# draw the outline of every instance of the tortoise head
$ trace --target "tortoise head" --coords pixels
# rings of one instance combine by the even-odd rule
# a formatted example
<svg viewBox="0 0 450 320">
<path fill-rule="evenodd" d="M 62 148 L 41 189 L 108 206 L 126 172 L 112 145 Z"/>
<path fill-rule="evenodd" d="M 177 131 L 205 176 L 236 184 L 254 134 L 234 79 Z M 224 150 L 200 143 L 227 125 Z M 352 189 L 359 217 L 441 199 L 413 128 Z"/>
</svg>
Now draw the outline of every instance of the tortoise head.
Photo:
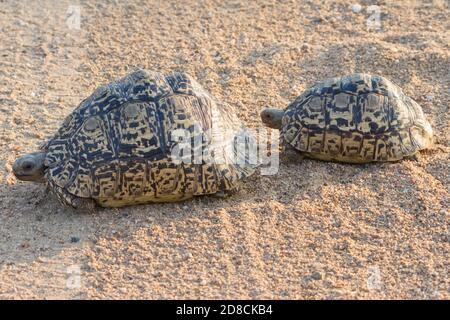
<svg viewBox="0 0 450 320">
<path fill-rule="evenodd" d="M 276 129 L 281 129 L 282 125 L 282 119 L 285 111 L 281 110 L 272 108 L 267 108 L 262 111 L 260 115 L 262 120 L 265 125 L 271 128 Z"/>
<path fill-rule="evenodd" d="M 44 163 L 46 152 L 34 152 L 17 158 L 13 166 L 13 173 L 19 180 L 28 181 L 43 182 L 44 175 L 46 167 Z"/>
</svg>

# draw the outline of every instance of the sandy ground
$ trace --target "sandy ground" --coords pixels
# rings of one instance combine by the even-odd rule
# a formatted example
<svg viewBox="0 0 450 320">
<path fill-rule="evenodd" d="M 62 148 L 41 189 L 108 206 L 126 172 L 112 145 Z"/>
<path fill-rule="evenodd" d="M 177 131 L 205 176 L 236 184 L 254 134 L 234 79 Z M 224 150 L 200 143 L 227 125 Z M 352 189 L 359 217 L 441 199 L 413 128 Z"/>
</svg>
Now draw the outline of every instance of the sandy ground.
<svg viewBox="0 0 450 320">
<path fill-rule="evenodd" d="M 2 0 L 0 7 L 0 298 L 56 298 L 60 299 L 113 298 L 189 298 L 360 299 L 364 298 L 419 299 L 450 299 L 449 258 L 449 187 L 450 19 L 449 1 L 320 1 L 149 1 L 144 5 L 130 1 L 24 1 Z M 397 83 L 422 106 L 436 133 L 437 148 L 421 153 L 418 161 L 363 165 L 345 165 L 308 160 L 281 165 L 278 175 L 271 177 L 256 175 L 248 180 L 239 194 L 224 200 L 206 197 L 175 204 L 162 204 L 100 210 L 95 214 L 83 214 L 62 206 L 40 186 L 16 181 L 11 173 L 11 165 L 18 155 L 32 151 L 59 127 L 64 117 L 85 97 L 100 85 L 122 76 L 137 67 L 163 71 L 184 70 L 191 74 L 216 97 L 236 106 L 243 121 L 252 128 L 260 127 L 259 112 L 266 105 L 282 108 L 311 84 L 320 79 L 357 72 L 378 73 Z M 368 8 L 372 4 L 379 5 L 381 28 L 376 30 L 376 12 Z M 76 20 L 77 7 L 81 14 L 80 29 Z"/>
</svg>

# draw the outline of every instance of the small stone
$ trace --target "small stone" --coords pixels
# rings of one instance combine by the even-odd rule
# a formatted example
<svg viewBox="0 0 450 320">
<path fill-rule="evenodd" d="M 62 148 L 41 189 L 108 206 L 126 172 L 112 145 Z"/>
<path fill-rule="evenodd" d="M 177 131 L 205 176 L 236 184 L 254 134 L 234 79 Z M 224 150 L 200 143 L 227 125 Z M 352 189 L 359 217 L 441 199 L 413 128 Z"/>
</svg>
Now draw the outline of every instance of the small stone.
<svg viewBox="0 0 450 320">
<path fill-rule="evenodd" d="M 78 243 L 80 240 L 80 238 L 75 236 L 73 236 L 70 238 L 70 242 L 73 243 Z"/>
<path fill-rule="evenodd" d="M 29 248 L 30 247 L 30 243 L 27 241 L 25 241 L 21 243 L 20 246 L 22 248 Z"/>
<path fill-rule="evenodd" d="M 305 51 L 309 51 L 310 47 L 308 44 L 304 43 L 301 47 L 302 50 Z"/>
<path fill-rule="evenodd" d="M 324 22 L 324 19 L 322 17 L 319 17 L 315 18 L 311 21 L 314 23 L 320 23 Z"/>
<path fill-rule="evenodd" d="M 359 4 L 353 4 L 351 8 L 354 13 L 357 13 L 361 12 L 362 8 L 363 7 Z"/>
<path fill-rule="evenodd" d="M 311 276 L 312 279 L 317 280 L 321 280 L 322 278 L 322 276 L 320 272 L 313 272 Z"/>
<path fill-rule="evenodd" d="M 341 220 L 338 218 L 334 218 L 332 221 L 332 226 L 337 227 L 337 228 L 341 227 Z"/>
<path fill-rule="evenodd" d="M 18 145 L 13 145 L 12 147 L 11 145 L 11 150 L 18 152 L 19 151 L 23 148 L 22 147 Z"/>
</svg>

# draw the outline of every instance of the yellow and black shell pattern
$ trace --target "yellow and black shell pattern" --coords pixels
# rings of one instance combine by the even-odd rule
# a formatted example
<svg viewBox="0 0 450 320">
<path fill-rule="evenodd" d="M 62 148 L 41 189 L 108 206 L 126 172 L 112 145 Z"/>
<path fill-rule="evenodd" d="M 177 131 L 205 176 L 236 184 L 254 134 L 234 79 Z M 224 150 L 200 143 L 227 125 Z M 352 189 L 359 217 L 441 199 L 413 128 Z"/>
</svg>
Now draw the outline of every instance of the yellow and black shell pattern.
<svg viewBox="0 0 450 320">
<path fill-rule="evenodd" d="M 243 128 L 229 105 L 216 102 L 190 75 L 176 72 L 168 75 L 144 70 L 138 70 L 119 80 L 99 88 L 70 114 L 54 137 L 42 147 L 47 153 L 45 161 L 47 185 L 66 204 L 73 205 L 73 198 L 93 198 L 100 206 L 113 207 L 142 203 L 179 201 L 199 195 L 235 190 L 239 181 L 253 173 L 254 167 L 246 164 L 238 165 L 233 161 L 236 149 L 229 145 Z M 193 162 L 173 158 L 173 149 L 179 145 L 175 132 L 181 132 L 188 141 L 194 141 L 191 154 L 199 155 L 207 149 L 214 157 L 193 158 Z M 190 156 L 181 152 L 182 157 Z"/>
<path fill-rule="evenodd" d="M 338 78 L 331 78 L 315 85 L 307 90 L 288 106 L 282 120 L 281 136 L 286 144 L 300 151 L 309 157 L 321 160 L 357 163 L 363 163 L 375 161 L 395 161 L 414 154 L 419 150 L 429 147 L 433 141 L 433 134 L 431 126 L 426 119 L 420 106 L 413 100 L 405 95 L 399 87 L 384 77 L 358 73 Z"/>
</svg>

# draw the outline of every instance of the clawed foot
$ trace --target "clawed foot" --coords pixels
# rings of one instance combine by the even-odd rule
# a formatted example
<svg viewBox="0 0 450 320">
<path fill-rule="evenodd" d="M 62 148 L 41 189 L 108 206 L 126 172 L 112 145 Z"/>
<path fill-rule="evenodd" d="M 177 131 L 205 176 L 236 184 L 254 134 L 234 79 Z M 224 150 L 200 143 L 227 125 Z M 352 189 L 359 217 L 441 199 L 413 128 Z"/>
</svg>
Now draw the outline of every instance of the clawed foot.
<svg viewBox="0 0 450 320">
<path fill-rule="evenodd" d="M 229 197 L 234 193 L 235 193 L 234 189 L 233 191 L 228 190 L 226 191 L 221 191 L 217 192 L 214 194 L 211 195 L 214 197 L 220 199 L 224 199 Z"/>
<path fill-rule="evenodd" d="M 283 149 L 282 153 L 281 154 L 281 160 L 288 163 L 297 163 L 302 161 L 305 157 L 302 153 L 295 149 L 291 146 L 290 145 L 286 145 Z"/>
<path fill-rule="evenodd" d="M 96 210 L 96 203 L 91 199 L 84 198 L 80 198 L 76 197 L 71 200 L 71 203 L 72 207 L 73 207 L 79 211 L 87 213 L 94 213 Z"/>
</svg>

